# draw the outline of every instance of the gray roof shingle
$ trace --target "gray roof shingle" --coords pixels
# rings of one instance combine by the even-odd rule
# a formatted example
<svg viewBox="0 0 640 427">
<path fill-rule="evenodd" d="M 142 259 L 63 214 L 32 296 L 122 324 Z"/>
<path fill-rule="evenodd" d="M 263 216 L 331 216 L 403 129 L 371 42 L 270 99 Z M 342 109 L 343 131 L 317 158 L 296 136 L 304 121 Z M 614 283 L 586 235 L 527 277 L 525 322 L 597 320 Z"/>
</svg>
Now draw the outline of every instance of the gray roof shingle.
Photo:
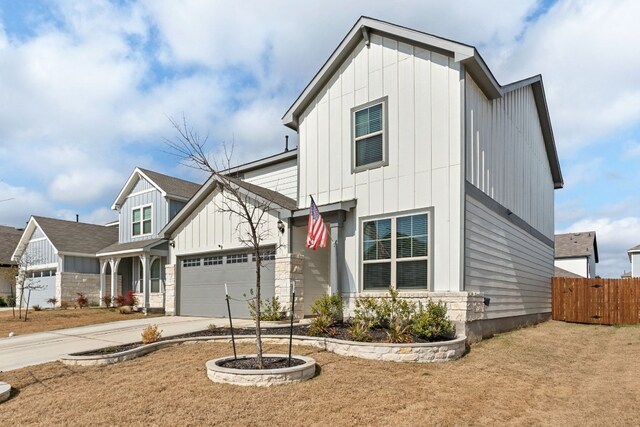
<svg viewBox="0 0 640 427">
<path fill-rule="evenodd" d="M 33 216 L 34 219 L 54 246 L 60 252 L 90 254 L 95 254 L 101 249 L 118 241 L 118 226 L 113 226 L 107 227 L 107 226 L 77 222 L 37 216 Z"/>
<path fill-rule="evenodd" d="M 262 198 L 275 203 L 284 208 L 289 210 L 293 210 L 297 208 L 297 204 L 296 201 L 276 191 L 272 190 L 238 179 L 230 177 L 224 177 L 223 179 L 235 184 L 256 195 Z"/>
<path fill-rule="evenodd" d="M 23 231 L 12 227 L 0 226 L 0 264 L 15 264 L 15 262 L 11 260 L 12 255 L 14 252 L 19 242 L 22 235 Z"/>
<path fill-rule="evenodd" d="M 96 253 L 99 255 L 105 254 L 116 253 L 122 251 L 135 250 L 139 249 L 141 250 L 148 247 L 153 247 L 167 241 L 166 239 L 160 238 L 150 239 L 131 242 L 121 243 L 115 243 L 101 249 Z"/>
<path fill-rule="evenodd" d="M 579 275 L 564 269 L 554 266 L 554 277 L 558 277 L 577 278 L 583 278 L 583 277 Z"/>
<path fill-rule="evenodd" d="M 595 231 L 585 231 L 587 232 L 559 234 L 555 235 L 555 258 L 562 258 L 586 256 L 595 255 L 595 261 L 598 262 L 596 235 Z"/>
<path fill-rule="evenodd" d="M 151 179 L 156 184 L 166 192 L 168 196 L 174 196 L 189 199 L 198 191 L 201 185 L 192 182 L 162 174 L 142 168 L 137 168 Z"/>
</svg>

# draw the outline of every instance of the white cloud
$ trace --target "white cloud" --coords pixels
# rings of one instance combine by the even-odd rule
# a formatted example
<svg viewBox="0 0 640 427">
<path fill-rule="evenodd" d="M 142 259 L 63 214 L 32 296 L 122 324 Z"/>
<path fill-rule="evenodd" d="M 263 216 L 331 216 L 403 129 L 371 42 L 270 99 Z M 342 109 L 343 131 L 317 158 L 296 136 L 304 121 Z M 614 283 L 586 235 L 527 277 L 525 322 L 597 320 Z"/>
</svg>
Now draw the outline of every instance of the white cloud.
<svg viewBox="0 0 640 427">
<path fill-rule="evenodd" d="M 519 79 L 542 72 L 557 140 L 561 153 L 573 155 L 578 150 L 592 143 L 610 132 L 636 123 L 640 114 L 640 55 L 633 54 L 635 41 L 640 37 L 640 30 L 636 17 L 640 15 L 640 2 L 633 0 L 586 1 L 582 0 L 557 1 L 547 13 L 529 27 L 522 39 L 495 69 L 498 76 L 505 80 Z"/>
<path fill-rule="evenodd" d="M 104 199 L 117 192 L 122 185 L 119 174 L 112 170 L 104 168 L 96 169 L 76 169 L 58 174 L 48 187 L 48 196 L 53 200 L 73 204 L 80 205 L 97 201 L 97 200 Z"/>
<path fill-rule="evenodd" d="M 40 214 L 44 215 L 52 213 L 54 211 L 53 207 L 42 194 L 24 187 L 15 187 L 0 181 L 0 225 L 4 225 L 16 227 L 24 227 L 29 218 L 33 214 Z"/>
</svg>

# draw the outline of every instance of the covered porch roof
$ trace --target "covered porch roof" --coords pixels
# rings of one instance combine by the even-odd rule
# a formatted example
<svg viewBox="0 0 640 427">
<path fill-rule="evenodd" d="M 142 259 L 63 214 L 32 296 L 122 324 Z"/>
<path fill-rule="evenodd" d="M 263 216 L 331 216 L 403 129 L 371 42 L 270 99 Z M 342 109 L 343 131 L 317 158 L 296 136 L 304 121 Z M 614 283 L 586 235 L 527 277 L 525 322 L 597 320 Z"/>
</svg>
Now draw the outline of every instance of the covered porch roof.
<svg viewBox="0 0 640 427">
<path fill-rule="evenodd" d="M 123 243 L 119 243 L 113 244 L 104 248 L 97 253 L 97 257 L 104 257 L 117 256 L 124 257 L 133 256 L 142 253 L 147 252 L 153 255 L 166 256 L 168 255 L 168 243 L 167 239 L 161 238 L 155 238 L 157 239 L 152 239 Z"/>
</svg>

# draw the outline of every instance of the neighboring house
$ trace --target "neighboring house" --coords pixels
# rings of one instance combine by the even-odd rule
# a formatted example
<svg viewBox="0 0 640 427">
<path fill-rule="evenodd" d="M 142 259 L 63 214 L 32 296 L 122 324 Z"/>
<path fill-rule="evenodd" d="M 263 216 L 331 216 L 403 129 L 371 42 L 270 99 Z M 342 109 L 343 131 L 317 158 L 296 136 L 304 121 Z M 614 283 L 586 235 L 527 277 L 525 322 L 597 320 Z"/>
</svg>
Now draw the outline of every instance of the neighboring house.
<svg viewBox="0 0 640 427">
<path fill-rule="evenodd" d="M 579 275 L 567 270 L 563 269 L 559 267 L 555 266 L 554 269 L 554 277 L 575 278 L 583 278 L 584 276 Z"/>
<path fill-rule="evenodd" d="M 630 277 L 640 277 L 640 245 L 639 245 L 632 248 L 627 251 L 630 263 L 631 263 L 631 268 Z"/>
<path fill-rule="evenodd" d="M 0 296 L 6 300 L 11 295 L 15 296 L 16 262 L 11 259 L 11 257 L 22 235 L 23 230 L 14 228 L 12 227 L 0 226 Z"/>
<path fill-rule="evenodd" d="M 621 273 L 621 278 L 632 278 L 632 275 L 630 271 L 629 272 L 625 271 L 623 271 L 622 275 Z"/>
<path fill-rule="evenodd" d="M 101 295 L 125 294 L 129 291 L 135 291 L 140 305 L 143 309 L 164 309 L 165 301 L 164 289 L 165 275 L 165 266 L 168 255 L 168 242 L 159 235 L 159 231 L 177 214 L 201 185 L 137 167 L 130 176 L 111 207 L 118 212 L 119 236 L 109 245 L 104 245 L 95 252 L 99 258 L 101 281 Z M 111 271 L 116 271 L 122 282 L 121 290 L 117 289 L 115 276 L 111 276 Z"/>
<path fill-rule="evenodd" d="M 588 231 L 586 232 L 559 234 L 555 235 L 555 266 L 585 278 L 592 278 L 596 277 L 596 265 L 599 261 L 596 235 L 595 231 Z"/>
<path fill-rule="evenodd" d="M 234 181 L 250 198 L 273 200 L 266 225 L 270 233 L 264 242 L 267 260 L 262 277 L 266 295 L 278 295 L 286 305 L 291 286 L 296 288 L 298 315 L 308 315 L 314 298 L 325 293 L 341 293 L 349 315 L 358 296 L 384 296 L 389 285 L 399 291 L 401 296 L 418 302 L 432 298 L 447 302 L 452 317 L 469 336 L 479 336 L 549 318 L 551 310 L 551 280 L 554 270 L 554 189 L 564 186 L 540 75 L 501 87 L 474 47 L 373 19 L 361 18 L 283 117 L 283 124 L 299 133 L 299 149 L 242 166 L 233 171 L 246 182 Z M 167 270 L 167 314 L 225 316 L 224 283 L 234 297 L 241 298 L 252 278 L 252 257 L 238 241 L 238 221 L 220 210 L 222 182 L 212 177 L 160 234 L 172 242 Z M 311 195 L 329 228 L 330 244 L 314 252 L 304 248 Z M 237 302 L 234 313 L 248 314 Z M 295 179 L 296 191 L 289 185 Z"/>
<path fill-rule="evenodd" d="M 46 306 L 48 299 L 56 297 L 58 307 L 62 301 L 76 301 L 78 292 L 83 292 L 91 303 L 100 303 L 100 263 L 96 253 L 100 249 L 117 241 L 118 237 L 118 229 L 117 224 L 109 226 L 90 224 L 36 216 L 32 215 L 13 252 L 12 259 L 26 269 L 26 287 L 31 284 L 34 288 L 30 294 L 26 292 L 23 298 L 24 303 L 28 300 L 30 306 L 37 305 Z M 16 294 L 20 297 L 20 288 Z"/>
</svg>

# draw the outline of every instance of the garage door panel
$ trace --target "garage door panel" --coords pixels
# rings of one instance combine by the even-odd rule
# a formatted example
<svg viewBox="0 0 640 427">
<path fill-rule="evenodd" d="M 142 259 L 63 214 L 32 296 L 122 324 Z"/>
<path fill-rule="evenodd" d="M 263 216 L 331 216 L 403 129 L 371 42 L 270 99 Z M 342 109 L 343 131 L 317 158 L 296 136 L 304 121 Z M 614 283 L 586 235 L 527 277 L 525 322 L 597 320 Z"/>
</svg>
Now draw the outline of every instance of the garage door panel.
<svg viewBox="0 0 640 427">
<path fill-rule="evenodd" d="M 180 259 L 179 289 L 179 315 L 205 316 L 228 317 L 225 295 L 225 282 L 232 300 L 230 301 L 232 317 L 249 318 L 249 313 L 247 299 L 251 297 L 250 291 L 255 289 L 255 264 L 248 255 L 247 262 L 235 263 L 227 263 L 226 257 L 222 264 L 214 265 L 184 266 Z M 261 286 L 263 299 L 272 298 L 274 294 L 275 261 L 265 261 L 261 271 Z"/>
</svg>

